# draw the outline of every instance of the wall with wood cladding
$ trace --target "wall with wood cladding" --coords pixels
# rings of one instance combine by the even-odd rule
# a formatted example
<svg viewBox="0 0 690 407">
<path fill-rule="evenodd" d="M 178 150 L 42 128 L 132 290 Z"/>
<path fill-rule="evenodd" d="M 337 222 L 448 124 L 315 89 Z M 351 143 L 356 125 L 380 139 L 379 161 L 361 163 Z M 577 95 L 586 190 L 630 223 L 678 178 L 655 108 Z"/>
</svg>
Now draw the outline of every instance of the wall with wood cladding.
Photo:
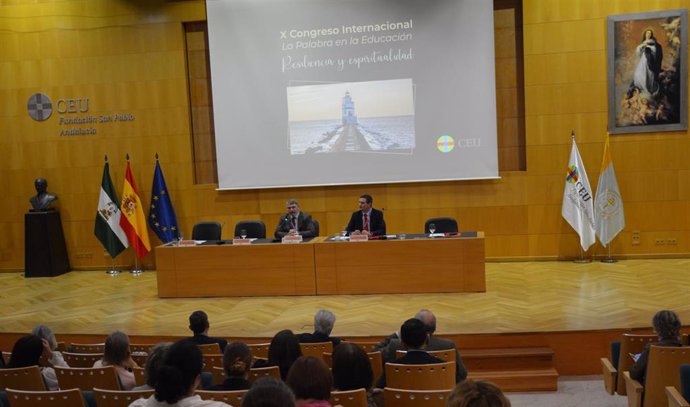
<svg viewBox="0 0 690 407">
<path fill-rule="evenodd" d="M 231 238 L 234 222 L 244 219 L 263 219 L 271 231 L 284 210 L 285 199 L 294 197 L 321 222 L 322 235 L 341 230 L 361 193 L 372 193 L 377 207 L 385 209 L 389 233 L 421 231 L 426 217 L 456 216 L 463 230 L 483 230 L 486 234 L 486 255 L 492 259 L 570 258 L 579 254 L 578 237 L 560 217 L 563 182 L 570 146 L 570 131 L 574 129 L 592 186 L 596 188 L 607 122 L 606 15 L 688 7 L 690 1 L 594 0 L 523 1 L 525 132 L 523 141 L 517 136 L 518 118 L 515 42 L 509 15 L 496 13 L 497 94 L 501 166 L 500 180 L 279 189 L 218 192 L 213 184 L 194 184 L 194 143 L 191 137 L 190 94 L 183 22 L 205 21 L 204 1 L 70 0 L 6 0 L 0 7 L 0 187 L 5 194 L 0 202 L 0 270 L 22 270 L 24 265 L 24 218 L 35 177 L 47 177 L 50 192 L 57 194 L 71 263 L 74 268 L 97 269 L 111 264 L 92 232 L 105 153 L 110 157 L 112 178 L 120 194 L 128 152 L 143 201 L 149 202 L 155 152 L 158 152 L 182 231 L 188 236 L 196 221 L 217 220 L 224 223 L 223 238 Z M 616 136 L 611 138 L 612 154 L 626 210 L 626 229 L 611 245 L 614 256 L 690 254 L 690 142 L 687 131 Z M 45 122 L 36 122 L 27 115 L 27 99 L 36 92 L 44 92 L 53 99 L 89 98 L 89 116 L 130 113 L 135 121 L 94 124 L 96 135 L 60 136 L 60 130 L 83 126 L 60 125 L 57 111 Z M 132 264 L 131 248 L 116 259 L 116 264 Z M 640 230 L 640 245 L 632 245 L 631 231 Z M 600 256 L 606 252 L 598 243 L 589 252 Z M 143 262 L 151 267 L 156 261 L 150 254 Z M 525 159 L 518 156 L 524 143 Z M 525 167 L 526 171 L 502 170 Z"/>
</svg>

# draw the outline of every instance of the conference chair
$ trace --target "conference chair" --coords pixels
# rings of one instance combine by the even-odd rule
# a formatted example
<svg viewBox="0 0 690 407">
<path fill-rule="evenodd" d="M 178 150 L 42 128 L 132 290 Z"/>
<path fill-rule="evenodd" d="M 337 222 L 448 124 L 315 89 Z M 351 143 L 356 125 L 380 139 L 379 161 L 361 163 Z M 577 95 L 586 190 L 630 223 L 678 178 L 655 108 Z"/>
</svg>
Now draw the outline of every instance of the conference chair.
<svg viewBox="0 0 690 407">
<path fill-rule="evenodd" d="M 399 389 L 414 390 L 440 390 L 451 389 L 455 387 L 455 372 L 456 366 L 455 362 L 443 362 L 445 363 L 411 365 L 403 364 L 386 363 L 385 367 L 386 383 L 388 387 Z"/>
<path fill-rule="evenodd" d="M 143 352 L 148 354 L 150 351 L 155 345 L 156 344 L 130 344 L 130 350 L 132 353 L 137 352 Z"/>
<path fill-rule="evenodd" d="M 680 391 L 675 386 L 667 386 L 665 389 L 668 400 L 668 407 L 690 407 L 689 399 L 690 401 L 690 364 L 681 364 L 679 369 L 680 377 Z"/>
<path fill-rule="evenodd" d="M 232 406 L 240 406 L 248 390 L 220 391 L 196 390 L 195 394 L 199 396 L 204 400 L 209 400 L 221 402 L 228 404 Z"/>
<path fill-rule="evenodd" d="M 268 359 L 268 352 L 270 345 L 270 343 L 258 343 L 256 344 L 247 344 L 250 350 L 253 357 L 254 358 Z"/>
<path fill-rule="evenodd" d="M 410 390 L 385 387 L 384 392 L 384 405 L 396 407 L 446 407 L 451 390 Z"/>
<path fill-rule="evenodd" d="M 213 371 L 213 367 L 223 367 L 223 354 L 217 353 L 219 354 L 210 354 L 201 352 L 202 354 L 204 365 L 202 371 L 211 373 Z"/>
<path fill-rule="evenodd" d="M 320 234 L 320 226 L 318 221 L 312 218 L 312 222 L 314 226 L 314 237 L 318 237 Z"/>
<path fill-rule="evenodd" d="M 345 342 L 352 343 L 356 345 L 366 352 L 368 353 L 373 352 L 374 352 L 376 347 L 379 343 L 379 342 L 354 341 L 343 341 Z"/>
<path fill-rule="evenodd" d="M 198 222 L 193 226 L 192 235 L 192 240 L 221 240 L 222 227 L 219 222 Z"/>
<path fill-rule="evenodd" d="M 626 395 L 626 387 L 622 372 L 628 371 L 634 363 L 633 359 L 628 355 L 641 353 L 647 344 L 658 340 L 658 336 L 654 334 L 632 334 L 624 333 L 619 341 L 613 341 L 611 344 L 611 360 L 604 358 L 600 358 L 604 380 L 605 390 L 612 395 L 616 392 L 619 395 Z"/>
<path fill-rule="evenodd" d="M 82 390 L 91 390 L 95 388 L 114 390 L 122 390 L 120 384 L 118 376 L 114 366 L 108 366 L 97 368 L 74 368 L 54 367 L 60 389 L 65 389 L 78 388 Z"/>
<path fill-rule="evenodd" d="M 153 395 L 154 390 L 129 391 L 123 390 L 120 391 L 94 388 L 93 391 L 97 407 L 127 407 L 136 400 L 142 398 L 146 399 Z"/>
<path fill-rule="evenodd" d="M 249 238 L 266 239 L 266 227 L 263 221 L 257 220 L 250 220 L 248 221 L 241 221 L 236 224 L 234 234 L 235 237 L 241 236 L 241 230 L 245 230 L 247 234 L 246 237 Z"/>
<path fill-rule="evenodd" d="M 449 217 L 439 217 L 435 218 L 431 218 L 426 221 L 424 227 L 425 233 L 430 233 L 429 226 L 430 224 L 434 224 L 436 228 L 434 233 L 452 233 L 450 234 L 458 233 L 458 226 L 457 222 L 455 218 Z"/>
<path fill-rule="evenodd" d="M 137 352 L 135 353 L 131 353 L 131 357 L 134 362 L 139 366 L 145 366 L 148 356 L 148 354 L 143 352 Z"/>
<path fill-rule="evenodd" d="M 427 351 L 427 353 L 433 356 L 443 360 L 447 362 L 456 362 L 456 349 L 447 349 L 445 350 L 441 350 Z M 396 359 L 404 356 L 407 352 L 406 350 L 402 350 L 398 349 L 396 352 Z"/>
<path fill-rule="evenodd" d="M 6 390 L 11 407 L 84 407 L 85 403 L 80 390 L 77 387 L 72 389 L 56 391 L 26 391 L 11 389 Z"/>
<path fill-rule="evenodd" d="M 300 343 L 301 352 L 303 356 L 314 356 L 323 360 L 323 353 L 333 353 L 333 343 L 330 341 L 326 342 L 310 343 Z"/>
<path fill-rule="evenodd" d="M 280 370 L 278 366 L 268 366 L 270 367 L 255 368 L 251 368 L 248 379 L 251 383 L 260 378 L 268 376 L 273 377 L 279 380 L 283 380 L 281 378 Z"/>
<path fill-rule="evenodd" d="M 687 347 L 666 347 L 653 345 L 650 346 L 649 357 L 644 387 L 638 382 L 632 379 L 628 371 L 623 372 L 628 400 L 628 407 L 654 407 L 664 405 L 668 402 L 665 389 L 668 386 L 680 388 L 680 378 L 679 371 L 681 364 L 685 364 L 690 363 L 690 349 Z"/>
<path fill-rule="evenodd" d="M 0 390 L 7 388 L 11 388 L 17 390 L 42 391 L 47 390 L 42 375 L 38 366 L 29 366 L 31 367 L 15 368 L 10 368 L 0 369 Z"/>
<path fill-rule="evenodd" d="M 84 368 L 88 368 L 92 367 L 97 361 L 103 359 L 103 353 L 81 353 L 63 352 L 63 357 L 65 361 L 69 367 Z"/>
<path fill-rule="evenodd" d="M 137 386 L 141 386 L 146 384 L 147 377 L 146 375 L 146 371 L 145 367 L 133 367 L 132 370 L 133 375 L 134 373 L 136 387 Z"/>
<path fill-rule="evenodd" d="M 331 391 L 330 403 L 334 406 L 347 407 L 367 407 L 367 391 L 363 388 L 358 389 L 345 391 Z"/>
<path fill-rule="evenodd" d="M 217 343 L 212 343 L 208 344 L 199 344 L 198 346 L 202 353 L 203 354 L 214 354 L 212 355 L 220 354 L 222 353 L 220 347 L 221 346 Z"/>
<path fill-rule="evenodd" d="M 68 351 L 72 353 L 98 353 L 103 354 L 105 347 L 105 343 L 91 344 L 85 344 L 71 343 L 69 347 Z"/>
</svg>

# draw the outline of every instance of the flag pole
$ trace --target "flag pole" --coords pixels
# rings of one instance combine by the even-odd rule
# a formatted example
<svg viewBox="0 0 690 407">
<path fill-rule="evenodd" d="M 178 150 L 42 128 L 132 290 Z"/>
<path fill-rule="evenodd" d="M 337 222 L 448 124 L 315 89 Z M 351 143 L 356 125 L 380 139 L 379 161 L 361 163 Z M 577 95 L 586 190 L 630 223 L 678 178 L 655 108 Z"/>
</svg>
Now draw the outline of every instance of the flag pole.
<svg viewBox="0 0 690 407">
<path fill-rule="evenodd" d="M 618 262 L 618 260 L 611 257 L 611 242 L 609 242 L 608 247 L 608 256 L 604 258 L 601 259 L 601 262 L 604 263 L 614 263 Z"/>
<path fill-rule="evenodd" d="M 135 252 L 135 264 L 132 270 L 130 271 L 132 275 L 137 276 L 143 273 L 144 272 L 143 268 L 140 267 L 138 263 L 138 255 L 137 257 Z"/>
<path fill-rule="evenodd" d="M 111 276 L 115 276 L 120 274 L 120 270 L 118 270 L 115 266 L 114 258 L 112 256 L 111 258 L 111 266 L 106 272 L 106 274 Z"/>
</svg>

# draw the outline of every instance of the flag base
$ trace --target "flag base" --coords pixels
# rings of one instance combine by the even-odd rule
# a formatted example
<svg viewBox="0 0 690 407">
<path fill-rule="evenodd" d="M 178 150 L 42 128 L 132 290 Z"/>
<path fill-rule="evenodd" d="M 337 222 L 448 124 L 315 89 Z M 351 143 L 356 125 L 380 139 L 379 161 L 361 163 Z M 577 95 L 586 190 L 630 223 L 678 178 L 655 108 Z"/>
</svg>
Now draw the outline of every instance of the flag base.
<svg viewBox="0 0 690 407">
<path fill-rule="evenodd" d="M 607 257 L 607 258 L 600 259 L 602 263 L 614 263 L 618 262 L 618 260 L 611 257 Z"/>
<path fill-rule="evenodd" d="M 106 274 L 111 276 L 115 276 L 120 274 L 120 270 L 115 269 L 113 268 L 114 269 L 109 269 L 105 272 Z"/>
<path fill-rule="evenodd" d="M 585 258 L 578 258 L 573 260 L 574 263 L 584 264 L 585 263 L 591 263 L 592 261 L 591 259 Z"/>
<path fill-rule="evenodd" d="M 141 275 L 144 271 L 144 270 L 140 268 L 135 266 L 131 271 L 130 269 L 130 273 L 135 276 Z"/>
</svg>

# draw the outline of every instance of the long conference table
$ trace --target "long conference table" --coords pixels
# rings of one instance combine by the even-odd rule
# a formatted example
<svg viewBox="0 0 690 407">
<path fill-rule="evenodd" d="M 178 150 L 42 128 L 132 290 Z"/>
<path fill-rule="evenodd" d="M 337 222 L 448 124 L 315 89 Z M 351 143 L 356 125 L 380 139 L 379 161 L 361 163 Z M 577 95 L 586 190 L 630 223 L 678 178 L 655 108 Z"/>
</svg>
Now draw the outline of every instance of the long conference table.
<svg viewBox="0 0 690 407">
<path fill-rule="evenodd" d="M 414 234 L 405 239 L 370 240 L 363 242 L 348 242 L 329 237 L 320 237 L 299 244 L 257 243 L 246 245 L 232 245 L 231 241 L 223 242 L 206 242 L 200 245 L 184 246 L 156 246 L 158 297 L 214 297 L 359 294 L 476 292 L 486 292 L 485 271 L 485 245 L 483 232 L 463 232 L 460 236 L 431 238 Z"/>
</svg>

